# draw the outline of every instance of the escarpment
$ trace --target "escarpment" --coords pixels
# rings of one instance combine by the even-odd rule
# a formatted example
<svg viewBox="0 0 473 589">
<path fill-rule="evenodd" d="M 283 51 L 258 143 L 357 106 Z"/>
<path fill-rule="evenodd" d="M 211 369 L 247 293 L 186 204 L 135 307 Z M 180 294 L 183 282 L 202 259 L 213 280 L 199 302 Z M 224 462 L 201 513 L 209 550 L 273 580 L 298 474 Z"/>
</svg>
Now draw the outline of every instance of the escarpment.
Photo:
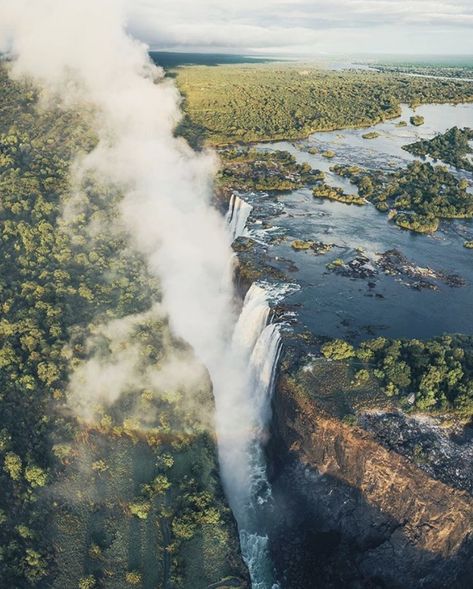
<svg viewBox="0 0 473 589">
<path fill-rule="evenodd" d="M 293 589 L 312 587 L 368 587 L 411 588 L 470 587 L 473 570 L 473 499 L 467 492 L 454 488 L 434 478 L 405 457 L 382 446 L 371 433 L 349 424 L 334 416 L 312 395 L 287 375 L 282 375 L 275 393 L 273 412 L 273 436 L 268 450 L 273 464 L 273 487 L 275 499 L 279 507 L 279 516 L 272 531 L 272 551 L 283 586 Z"/>
</svg>

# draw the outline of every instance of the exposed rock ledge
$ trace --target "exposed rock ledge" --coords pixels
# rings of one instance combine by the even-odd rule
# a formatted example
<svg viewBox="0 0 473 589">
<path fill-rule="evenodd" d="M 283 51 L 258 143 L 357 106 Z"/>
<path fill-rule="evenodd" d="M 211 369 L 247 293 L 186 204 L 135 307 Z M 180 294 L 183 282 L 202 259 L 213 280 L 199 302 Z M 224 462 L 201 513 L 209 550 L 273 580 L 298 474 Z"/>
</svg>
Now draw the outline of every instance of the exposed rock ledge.
<svg viewBox="0 0 473 589">
<path fill-rule="evenodd" d="M 298 387 L 287 377 L 282 377 L 275 392 L 272 442 L 268 450 L 273 464 L 273 488 L 280 515 L 271 534 L 272 551 L 283 588 L 298 589 L 313 587 L 358 588 L 469 588 L 473 577 L 473 499 L 467 492 L 456 489 L 434 478 L 404 457 L 383 447 L 369 432 L 348 425 L 322 412 L 304 390 Z"/>
</svg>

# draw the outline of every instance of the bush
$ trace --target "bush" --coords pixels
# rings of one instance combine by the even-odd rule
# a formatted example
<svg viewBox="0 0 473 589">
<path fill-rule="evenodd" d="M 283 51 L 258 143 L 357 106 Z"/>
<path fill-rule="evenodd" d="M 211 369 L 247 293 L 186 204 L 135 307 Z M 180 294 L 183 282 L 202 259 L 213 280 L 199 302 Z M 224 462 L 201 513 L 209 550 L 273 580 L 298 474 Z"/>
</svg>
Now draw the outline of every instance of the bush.
<svg viewBox="0 0 473 589">
<path fill-rule="evenodd" d="M 148 502 L 141 502 L 139 503 L 133 503 L 129 504 L 129 509 L 131 514 L 141 519 L 147 519 L 149 512 L 151 508 L 151 504 Z"/>
<path fill-rule="evenodd" d="M 347 342 L 337 339 L 323 345 L 321 349 L 322 353 L 327 359 L 336 360 L 343 360 L 351 358 L 355 355 L 355 351 L 353 346 Z"/>
<path fill-rule="evenodd" d="M 140 585 L 142 582 L 142 578 L 141 574 L 135 571 L 131 571 L 126 573 L 125 578 L 126 582 L 131 585 L 134 586 Z"/>
<path fill-rule="evenodd" d="M 88 576 L 81 579 L 80 580 L 78 585 L 79 589 L 94 589 L 96 586 L 96 581 L 93 575 Z"/>
</svg>

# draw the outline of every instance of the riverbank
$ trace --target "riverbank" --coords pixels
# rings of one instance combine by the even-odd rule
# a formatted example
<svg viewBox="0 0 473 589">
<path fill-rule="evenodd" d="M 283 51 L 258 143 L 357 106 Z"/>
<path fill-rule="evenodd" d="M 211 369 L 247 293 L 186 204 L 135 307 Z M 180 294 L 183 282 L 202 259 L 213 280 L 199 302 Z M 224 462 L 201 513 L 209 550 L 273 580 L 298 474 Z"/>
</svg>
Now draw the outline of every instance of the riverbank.
<svg viewBox="0 0 473 589">
<path fill-rule="evenodd" d="M 177 84 L 185 99 L 184 106 L 186 117 L 179 130 L 193 145 L 223 146 L 230 144 L 305 139 L 315 132 L 349 129 L 362 129 L 397 118 L 401 113 L 401 103 L 408 103 L 415 107 L 423 104 L 446 103 L 457 104 L 473 101 L 473 83 L 464 81 L 448 81 L 356 70 L 334 71 L 317 69 L 306 64 L 261 64 L 211 67 L 194 66 L 177 68 L 175 72 Z"/>
</svg>

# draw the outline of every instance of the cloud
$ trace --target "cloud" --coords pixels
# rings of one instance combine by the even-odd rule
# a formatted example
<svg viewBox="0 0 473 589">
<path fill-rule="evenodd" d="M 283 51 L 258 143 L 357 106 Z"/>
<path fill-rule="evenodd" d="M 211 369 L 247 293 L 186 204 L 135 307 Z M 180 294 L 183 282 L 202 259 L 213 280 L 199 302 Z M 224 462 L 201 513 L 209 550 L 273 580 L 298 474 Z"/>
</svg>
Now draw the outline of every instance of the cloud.
<svg viewBox="0 0 473 589">
<path fill-rule="evenodd" d="M 71 374 L 67 394 L 69 407 L 85 422 L 94 423 L 106 411 L 117 403 L 122 396 L 132 393 L 135 409 L 127 408 L 127 413 L 122 417 L 133 417 L 140 428 L 153 427 L 157 422 L 157 409 L 150 405 L 144 407 L 139 394 L 143 391 L 149 391 L 153 398 L 164 400 L 178 399 L 179 403 L 174 409 L 182 414 L 190 413 L 194 422 L 212 431 L 213 427 L 212 416 L 205 412 L 200 391 L 210 390 L 208 373 L 189 348 L 177 347 L 159 321 L 165 320 L 165 310 L 157 303 L 149 312 L 112 320 L 108 323 L 94 326 L 86 343 L 87 357 L 76 364 Z M 138 334 L 144 328 L 151 328 L 161 333 L 161 355 L 158 361 L 149 361 L 146 349 Z"/>
<path fill-rule="evenodd" d="M 165 49 L 189 49 L 264 52 L 270 50 L 280 53 L 285 50 L 309 52 L 331 50 L 347 51 L 360 50 L 352 45 L 360 43 L 362 49 L 421 52 L 436 48 L 438 52 L 473 52 L 470 30 L 473 20 L 473 6 L 469 0 L 244 0 L 237 2 L 226 0 L 177 0 L 159 3 L 147 0 L 128 0 L 129 27 L 136 35 L 155 47 Z"/>
</svg>

